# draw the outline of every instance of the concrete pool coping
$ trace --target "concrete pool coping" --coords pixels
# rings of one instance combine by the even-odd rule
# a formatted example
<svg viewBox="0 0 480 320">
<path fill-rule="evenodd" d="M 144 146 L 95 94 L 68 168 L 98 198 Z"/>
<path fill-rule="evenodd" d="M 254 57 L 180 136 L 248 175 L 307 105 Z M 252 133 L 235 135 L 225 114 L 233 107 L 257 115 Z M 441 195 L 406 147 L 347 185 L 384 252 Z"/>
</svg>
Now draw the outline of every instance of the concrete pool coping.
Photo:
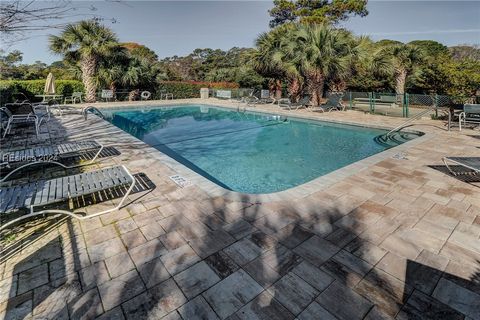
<svg viewBox="0 0 480 320">
<path fill-rule="evenodd" d="M 297 186 L 282 191 L 265 194 L 252 194 L 239 192 L 226 189 L 220 186 L 198 173 L 182 164 L 169 156 L 138 139 L 131 136 L 140 142 L 155 150 L 151 155 L 181 176 L 199 187 L 212 197 L 222 197 L 233 201 L 247 197 L 259 203 L 273 202 L 283 200 L 293 200 L 305 197 L 334 185 L 342 180 L 382 161 L 394 157 L 401 158 L 403 153 L 410 148 L 433 138 L 435 134 L 414 130 L 406 130 L 410 132 L 421 132 L 423 135 L 400 145 L 378 153 L 338 169 Z M 186 99 L 184 100 L 178 100 L 146 101 L 129 103 L 121 102 L 96 104 L 99 110 L 106 109 L 122 109 L 132 107 L 181 107 L 181 105 L 190 104 L 203 105 L 237 110 L 240 108 L 245 111 L 265 114 L 287 116 L 295 119 L 319 122 L 326 122 L 349 125 L 388 130 L 393 128 L 391 126 L 371 125 L 367 125 L 364 123 L 356 123 L 349 121 L 342 121 L 334 119 L 321 119 L 297 114 L 293 116 L 284 110 L 280 110 L 273 114 L 269 111 L 259 110 L 255 107 L 240 106 L 240 102 L 237 103 L 229 101 L 214 99 Z"/>
</svg>

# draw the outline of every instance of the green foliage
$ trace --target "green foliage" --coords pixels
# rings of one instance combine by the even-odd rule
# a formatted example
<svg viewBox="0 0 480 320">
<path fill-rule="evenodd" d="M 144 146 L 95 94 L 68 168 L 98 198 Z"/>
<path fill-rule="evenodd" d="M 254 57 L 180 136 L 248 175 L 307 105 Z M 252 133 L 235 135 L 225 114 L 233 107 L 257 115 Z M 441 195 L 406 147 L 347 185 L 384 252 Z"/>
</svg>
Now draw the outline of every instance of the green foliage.
<svg viewBox="0 0 480 320">
<path fill-rule="evenodd" d="M 240 66 L 242 67 L 226 68 L 214 69 L 208 72 L 205 78 L 206 81 L 215 82 L 234 82 L 239 83 L 240 87 L 247 88 L 260 88 L 266 80 L 249 66 Z"/>
<path fill-rule="evenodd" d="M 274 0 L 274 7 L 269 11 L 270 15 L 273 19 L 269 22 L 272 28 L 285 23 L 295 22 L 310 23 L 330 23 L 334 24 L 347 19 L 350 16 L 355 15 L 366 16 L 368 13 L 366 6 L 367 6 L 367 0 L 334 0 L 330 1 L 326 0 Z"/>
<path fill-rule="evenodd" d="M 139 88 L 143 90 L 155 91 L 156 85 L 156 78 L 160 71 L 160 66 L 157 60 L 157 55 L 150 49 L 142 45 L 135 43 L 125 43 L 120 46 L 114 55 L 99 60 L 97 76 L 97 85 L 103 88 L 118 89 L 134 89 Z"/>
<path fill-rule="evenodd" d="M 428 57 L 434 58 L 442 56 L 448 56 L 450 55 L 448 47 L 438 42 L 431 40 L 416 40 L 408 43 L 409 45 L 413 45 L 417 47 L 421 50 L 422 50 L 425 56 Z"/>
<path fill-rule="evenodd" d="M 96 80 L 97 73 L 100 61 L 108 60 L 118 53 L 121 48 L 115 33 L 107 27 L 102 25 L 97 21 L 92 19 L 66 25 L 59 36 L 51 35 L 49 38 L 50 46 L 50 50 L 55 53 L 63 55 L 64 59 L 69 63 L 76 66 L 81 69 L 83 83 L 85 87 L 85 100 L 93 103 L 96 99 L 96 94 L 98 82 Z"/>
<path fill-rule="evenodd" d="M 455 96 L 470 97 L 476 95 L 480 87 L 480 60 L 466 59 L 458 61 L 452 61 L 448 63 L 440 65 L 440 70 L 446 74 L 447 82 L 448 86 L 446 86 L 445 93 L 449 95 Z"/>
<path fill-rule="evenodd" d="M 375 41 L 375 46 L 378 48 L 387 47 L 395 45 L 402 45 L 403 43 L 399 41 L 395 40 L 387 39 L 383 39 L 376 42 Z"/>
<path fill-rule="evenodd" d="M 23 55 L 20 51 L 16 50 L 6 54 L 3 50 L 0 50 L 0 80 L 28 80 L 45 79 L 50 72 L 58 79 L 69 79 L 67 80 L 75 79 L 75 75 L 72 71 L 70 67 L 61 61 L 54 62 L 49 67 L 44 63 L 37 61 L 32 64 L 21 64 L 23 59 Z"/>
<path fill-rule="evenodd" d="M 174 98 L 198 98 L 200 95 L 200 89 L 203 88 L 226 89 L 235 89 L 239 87 L 237 83 L 221 82 L 201 82 L 189 81 L 191 82 L 183 81 L 163 81 L 159 83 L 158 92 L 164 92 L 173 94 Z"/>
<path fill-rule="evenodd" d="M 294 99 L 298 97 L 303 86 L 312 97 L 314 103 L 319 103 L 324 91 L 327 87 L 333 90 L 345 90 L 345 80 L 350 74 L 352 62 L 358 53 L 359 44 L 350 32 L 333 28 L 325 24 L 290 24 L 275 28 L 271 32 L 260 35 L 257 41 L 258 52 L 254 56 L 253 62 L 256 68 L 262 75 L 287 81 L 288 92 Z"/>
<path fill-rule="evenodd" d="M 6 103 L 14 101 L 14 94 L 21 93 L 25 94 L 30 101 L 36 101 L 40 99 L 35 97 L 35 95 L 43 94 L 46 80 L 0 80 L 0 101 L 2 105 Z M 84 92 L 83 84 L 79 81 L 75 80 L 55 80 L 56 88 L 56 93 L 60 95 L 68 96 L 75 92 Z"/>
<path fill-rule="evenodd" d="M 162 80 L 185 81 L 193 80 L 194 81 L 212 81 L 212 79 L 217 79 L 221 81 L 233 81 L 238 82 L 237 74 L 246 71 L 245 69 L 239 70 L 240 67 L 246 67 L 251 69 L 248 63 L 249 58 L 254 49 L 246 48 L 240 48 L 234 47 L 227 51 L 216 49 L 196 49 L 190 54 L 184 57 L 177 56 L 165 58 L 160 61 L 160 72 Z M 253 81 L 257 84 L 259 75 L 254 73 L 253 70 L 247 70 L 257 78 Z"/>
</svg>

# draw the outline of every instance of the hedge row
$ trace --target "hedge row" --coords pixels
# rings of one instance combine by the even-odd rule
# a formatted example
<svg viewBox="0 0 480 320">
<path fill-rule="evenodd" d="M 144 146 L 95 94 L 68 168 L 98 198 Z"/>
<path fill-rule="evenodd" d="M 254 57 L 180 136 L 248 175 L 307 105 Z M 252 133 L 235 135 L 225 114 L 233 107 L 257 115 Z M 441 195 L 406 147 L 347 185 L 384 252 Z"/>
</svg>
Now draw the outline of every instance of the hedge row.
<svg viewBox="0 0 480 320">
<path fill-rule="evenodd" d="M 202 82 L 170 81 L 164 81 L 159 83 L 159 85 L 157 94 L 159 99 L 161 92 L 172 93 L 175 99 L 182 98 L 200 98 L 200 88 L 226 89 L 232 89 L 239 88 L 238 83 L 226 82 Z"/>
<path fill-rule="evenodd" d="M 46 80 L 0 80 L 0 101 L 2 105 L 9 102 L 13 102 L 15 93 L 24 93 L 30 101 L 36 101 L 40 100 L 35 95 L 43 94 Z M 81 81 L 73 80 L 55 80 L 56 90 L 56 94 L 70 97 L 73 92 L 83 92 L 84 88 Z"/>
<path fill-rule="evenodd" d="M 199 98 L 201 88 L 222 89 L 236 89 L 240 87 L 237 83 L 227 82 L 210 82 L 164 81 L 159 83 L 157 91 L 154 95 L 155 98 L 160 98 L 160 93 L 165 92 L 172 93 L 175 98 Z M 0 80 L 0 103 L 2 104 L 14 101 L 14 95 L 17 93 L 22 93 L 26 95 L 29 100 L 34 101 L 40 100 L 34 96 L 44 94 L 45 80 Z M 56 80 L 56 94 L 65 96 L 69 96 L 74 92 L 83 92 L 84 88 L 81 81 L 73 80 Z"/>
</svg>

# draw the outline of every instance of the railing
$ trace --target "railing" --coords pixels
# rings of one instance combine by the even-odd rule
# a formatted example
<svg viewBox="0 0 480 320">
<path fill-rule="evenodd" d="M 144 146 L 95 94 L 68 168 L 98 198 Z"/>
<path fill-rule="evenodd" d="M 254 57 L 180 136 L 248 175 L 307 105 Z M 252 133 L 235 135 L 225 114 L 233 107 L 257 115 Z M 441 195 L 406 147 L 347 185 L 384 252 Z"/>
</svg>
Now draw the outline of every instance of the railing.
<svg viewBox="0 0 480 320">
<path fill-rule="evenodd" d="M 102 112 L 97 108 L 93 106 L 86 106 L 88 107 L 83 108 L 81 112 L 81 113 L 84 117 L 85 120 L 87 120 L 87 115 L 89 111 L 94 114 L 96 114 L 103 119 L 107 119 L 106 118 Z"/>
<path fill-rule="evenodd" d="M 435 106 L 421 112 L 417 114 L 411 118 L 400 125 L 396 127 L 391 130 L 386 134 L 386 138 L 388 139 L 390 135 L 394 132 L 400 131 L 400 130 L 404 128 L 409 124 L 416 120 L 422 116 L 432 111 L 432 110 L 436 110 L 436 106 Z"/>
<path fill-rule="evenodd" d="M 461 109 L 462 105 L 466 103 L 471 103 L 480 97 L 459 97 L 431 94 L 412 94 L 408 93 L 402 94 L 375 92 L 357 92 L 351 91 L 345 93 L 343 100 L 350 109 L 354 109 L 374 114 L 378 114 L 396 117 L 402 117 L 406 118 L 415 117 L 419 114 L 425 115 L 425 110 L 429 110 L 434 117 L 438 117 L 438 109 L 447 107 L 454 109 Z"/>
</svg>

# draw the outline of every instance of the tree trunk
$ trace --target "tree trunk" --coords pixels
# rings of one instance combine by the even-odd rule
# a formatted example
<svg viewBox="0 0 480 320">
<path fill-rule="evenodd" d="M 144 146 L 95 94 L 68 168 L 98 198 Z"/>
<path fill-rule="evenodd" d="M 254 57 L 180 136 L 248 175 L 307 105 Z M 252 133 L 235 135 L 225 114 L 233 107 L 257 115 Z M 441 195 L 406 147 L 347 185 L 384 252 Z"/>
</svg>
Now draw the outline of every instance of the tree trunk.
<svg viewBox="0 0 480 320">
<path fill-rule="evenodd" d="M 398 69 L 396 73 L 396 87 L 395 89 L 397 94 L 402 95 L 405 93 L 405 87 L 407 75 L 407 71 L 404 69 Z"/>
<path fill-rule="evenodd" d="M 89 103 L 96 101 L 96 94 L 97 88 L 95 80 L 95 75 L 97 67 L 97 59 L 93 56 L 87 56 L 82 59 L 81 63 L 82 79 L 85 89 L 85 101 Z"/>
<path fill-rule="evenodd" d="M 347 87 L 347 85 L 346 81 L 342 80 L 338 80 L 331 84 L 330 91 L 335 92 L 342 92 L 346 91 Z"/>
<path fill-rule="evenodd" d="M 293 102 L 298 102 L 300 94 L 302 90 L 302 86 L 301 81 L 297 78 L 291 78 L 289 81 L 287 90 L 290 97 Z"/>
<path fill-rule="evenodd" d="M 274 93 L 275 100 L 276 99 L 280 99 L 282 95 L 282 85 L 281 80 L 277 79 L 273 79 L 275 80 L 270 81 L 269 86 L 269 90 Z"/>
<path fill-rule="evenodd" d="M 323 94 L 325 79 L 322 73 L 318 71 L 314 71 L 307 74 L 307 79 L 308 83 L 307 84 L 308 92 L 310 93 L 311 97 L 311 103 L 314 105 L 312 106 L 316 106 L 320 105 Z"/>
</svg>

